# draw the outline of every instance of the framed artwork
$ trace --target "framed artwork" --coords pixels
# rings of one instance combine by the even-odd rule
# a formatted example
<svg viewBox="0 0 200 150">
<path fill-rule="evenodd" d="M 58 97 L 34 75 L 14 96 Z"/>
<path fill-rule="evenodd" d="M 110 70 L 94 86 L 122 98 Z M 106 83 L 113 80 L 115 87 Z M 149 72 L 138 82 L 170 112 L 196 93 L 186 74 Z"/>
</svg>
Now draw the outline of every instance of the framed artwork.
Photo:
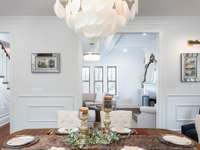
<svg viewBox="0 0 200 150">
<path fill-rule="evenodd" d="M 200 82 L 200 53 L 185 53 L 181 54 L 181 81 L 184 82 Z"/>
<path fill-rule="evenodd" d="M 32 63 L 31 67 L 32 73 L 59 73 L 60 71 L 60 54 L 58 53 L 33 53 L 32 56 Z"/>
</svg>

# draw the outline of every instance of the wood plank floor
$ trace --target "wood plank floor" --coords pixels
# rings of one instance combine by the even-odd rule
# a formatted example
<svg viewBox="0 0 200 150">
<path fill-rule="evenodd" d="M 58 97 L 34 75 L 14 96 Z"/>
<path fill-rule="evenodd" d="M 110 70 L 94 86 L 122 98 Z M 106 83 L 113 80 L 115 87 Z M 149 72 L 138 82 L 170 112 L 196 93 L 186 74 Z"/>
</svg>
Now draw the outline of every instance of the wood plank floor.
<svg viewBox="0 0 200 150">
<path fill-rule="evenodd" d="M 0 128 L 0 149 L 2 146 L 2 144 L 5 138 L 6 139 L 10 134 L 10 126 L 11 125 L 7 124 L 1 127 Z"/>
</svg>

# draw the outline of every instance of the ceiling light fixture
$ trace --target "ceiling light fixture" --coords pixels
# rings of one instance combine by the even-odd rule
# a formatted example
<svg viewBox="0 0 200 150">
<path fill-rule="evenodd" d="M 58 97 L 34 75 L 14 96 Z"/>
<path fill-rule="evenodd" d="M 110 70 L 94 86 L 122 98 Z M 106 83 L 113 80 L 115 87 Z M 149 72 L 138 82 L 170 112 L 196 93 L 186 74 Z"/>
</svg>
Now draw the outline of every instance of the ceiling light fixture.
<svg viewBox="0 0 200 150">
<path fill-rule="evenodd" d="M 83 56 L 84 61 L 100 61 L 100 53 L 96 53 L 88 52 L 86 53 L 84 53 Z"/>
<path fill-rule="evenodd" d="M 127 53 L 128 50 L 127 49 L 123 49 L 123 52 L 126 53 Z"/>
<path fill-rule="evenodd" d="M 138 0 L 56 0 L 56 2 L 54 6 L 54 10 L 57 16 L 62 19 L 65 19 L 67 24 L 69 28 L 71 28 L 81 35 L 89 39 L 93 42 L 96 42 L 99 38 L 108 36 L 109 35 L 116 33 L 122 27 L 126 25 L 129 20 L 133 20 L 138 12 Z"/>
<path fill-rule="evenodd" d="M 147 36 L 147 33 L 142 33 L 142 36 Z"/>
</svg>

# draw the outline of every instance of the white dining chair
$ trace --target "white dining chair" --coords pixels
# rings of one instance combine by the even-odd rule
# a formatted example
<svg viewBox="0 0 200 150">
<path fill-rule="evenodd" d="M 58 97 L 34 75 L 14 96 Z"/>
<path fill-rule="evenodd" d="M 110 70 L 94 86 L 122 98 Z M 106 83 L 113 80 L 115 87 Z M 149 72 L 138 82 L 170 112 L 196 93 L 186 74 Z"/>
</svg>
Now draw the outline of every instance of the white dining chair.
<svg viewBox="0 0 200 150">
<path fill-rule="evenodd" d="M 199 142 L 200 144 L 200 115 L 197 115 L 195 121 L 195 126 L 198 136 Z"/>
<path fill-rule="evenodd" d="M 133 123 L 132 112 L 130 111 L 124 111 L 120 110 L 118 111 L 112 111 L 110 114 L 111 123 L 110 127 L 119 128 L 133 128 Z M 101 112 L 101 126 L 104 127 L 104 118 L 105 114 L 102 110 Z"/>
<path fill-rule="evenodd" d="M 57 122 L 57 127 L 60 128 L 64 127 L 65 128 L 70 129 L 75 128 L 79 128 L 81 124 L 80 121 L 79 116 L 79 112 L 77 111 L 58 111 Z"/>
</svg>

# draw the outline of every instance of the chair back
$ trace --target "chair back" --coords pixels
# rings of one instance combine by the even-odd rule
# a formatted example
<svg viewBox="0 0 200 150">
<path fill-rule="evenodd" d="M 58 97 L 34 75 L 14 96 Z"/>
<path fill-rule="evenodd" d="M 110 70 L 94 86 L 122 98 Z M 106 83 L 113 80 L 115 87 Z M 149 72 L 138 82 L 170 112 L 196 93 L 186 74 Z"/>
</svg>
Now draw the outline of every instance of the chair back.
<svg viewBox="0 0 200 150">
<path fill-rule="evenodd" d="M 118 128 L 133 128 L 133 123 L 132 112 L 130 111 L 124 111 L 120 110 L 118 111 L 112 111 L 110 114 L 111 123 L 111 127 Z M 102 110 L 101 112 L 101 126 L 104 127 L 104 118 L 105 114 Z"/>
<path fill-rule="evenodd" d="M 200 115 L 197 115 L 196 118 L 195 122 L 195 126 L 198 136 L 198 140 L 200 144 Z"/>
<path fill-rule="evenodd" d="M 79 128 L 81 123 L 79 117 L 79 112 L 77 111 L 58 111 L 57 122 L 57 127 L 60 128 L 64 127 L 65 128 L 70 129 L 75 128 Z"/>
</svg>

